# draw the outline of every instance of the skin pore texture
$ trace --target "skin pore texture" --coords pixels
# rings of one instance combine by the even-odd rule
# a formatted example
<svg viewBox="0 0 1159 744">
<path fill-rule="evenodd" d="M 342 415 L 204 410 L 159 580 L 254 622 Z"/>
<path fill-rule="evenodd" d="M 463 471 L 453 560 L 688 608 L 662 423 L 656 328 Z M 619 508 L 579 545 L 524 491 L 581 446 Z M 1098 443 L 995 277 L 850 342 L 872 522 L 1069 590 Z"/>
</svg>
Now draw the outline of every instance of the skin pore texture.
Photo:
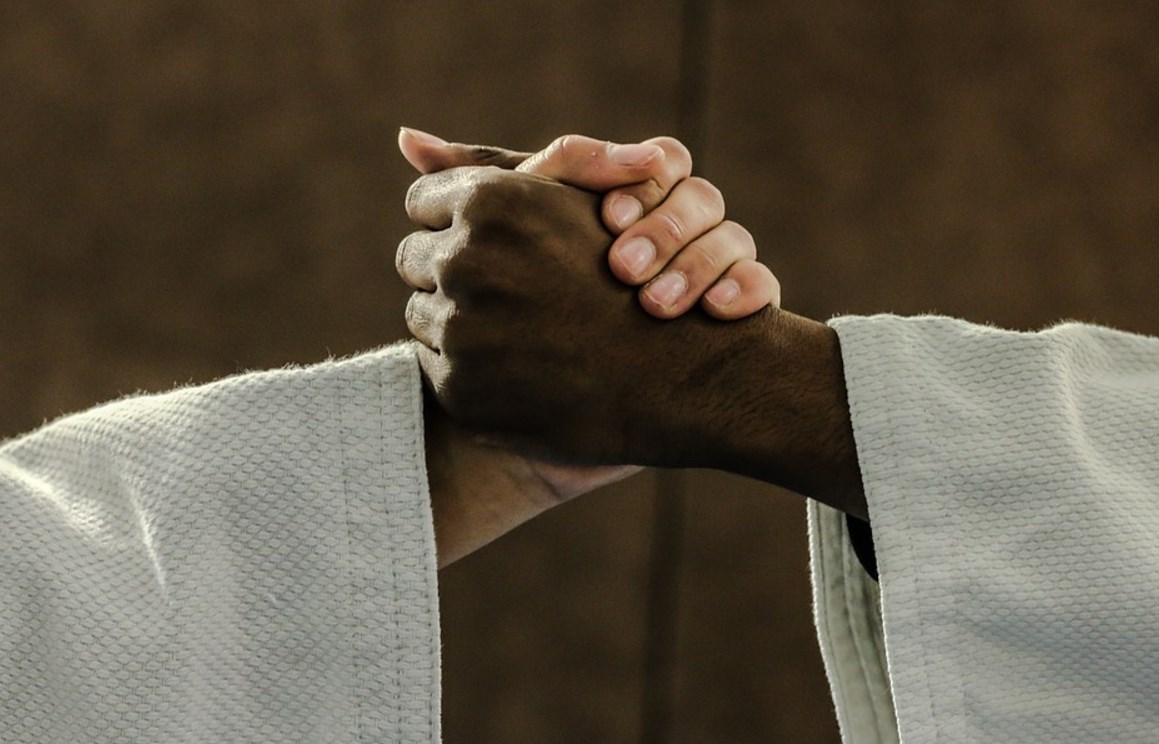
<svg viewBox="0 0 1159 744">
<path fill-rule="evenodd" d="M 405 238 L 396 255 L 399 274 L 416 290 L 406 311 L 428 385 L 427 452 L 440 565 L 445 565 L 556 504 L 633 473 L 638 465 L 719 468 L 782 485 L 859 516 L 866 515 L 835 333 L 826 326 L 776 309 L 781 291 L 770 271 L 756 260 L 752 237 L 724 218 L 723 198 L 708 182 L 691 179 L 687 150 L 668 137 L 624 149 L 571 134 L 534 155 L 460 145 L 404 130 L 399 147 L 423 175 L 407 194 L 407 214 L 424 229 Z M 670 302 L 662 301 L 663 278 L 676 276 L 685 291 Z M 624 250 L 643 240 L 652 244 L 643 263 Z M 623 211 L 624 197 L 638 207 Z"/>
</svg>

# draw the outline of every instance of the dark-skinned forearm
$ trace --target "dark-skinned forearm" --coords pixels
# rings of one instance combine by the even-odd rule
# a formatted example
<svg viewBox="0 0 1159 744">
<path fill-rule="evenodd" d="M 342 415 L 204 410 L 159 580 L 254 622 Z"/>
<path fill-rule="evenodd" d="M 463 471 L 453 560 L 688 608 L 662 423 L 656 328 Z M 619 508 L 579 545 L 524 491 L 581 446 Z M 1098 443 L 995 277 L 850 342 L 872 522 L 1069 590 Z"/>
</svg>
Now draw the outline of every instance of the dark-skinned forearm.
<svg viewBox="0 0 1159 744">
<path fill-rule="evenodd" d="M 727 411 L 713 433 L 712 466 L 785 487 L 865 520 L 868 515 L 850 417 L 839 343 L 836 332 L 824 324 L 772 308 L 737 324 L 746 326 L 727 355 L 728 360 L 713 396 L 719 410 Z"/>
</svg>

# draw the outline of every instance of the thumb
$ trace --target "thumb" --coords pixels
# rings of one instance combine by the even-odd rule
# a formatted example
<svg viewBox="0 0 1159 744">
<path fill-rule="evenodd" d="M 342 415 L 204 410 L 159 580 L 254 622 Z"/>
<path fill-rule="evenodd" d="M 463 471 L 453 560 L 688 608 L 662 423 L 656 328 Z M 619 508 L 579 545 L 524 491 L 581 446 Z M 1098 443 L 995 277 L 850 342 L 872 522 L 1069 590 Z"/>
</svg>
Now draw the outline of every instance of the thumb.
<svg viewBox="0 0 1159 744">
<path fill-rule="evenodd" d="M 528 157 L 515 168 L 519 171 L 550 178 L 571 186 L 597 192 L 601 192 L 654 178 L 663 168 L 665 152 L 656 144 L 617 144 L 580 135 L 565 135 L 552 142 L 547 148 Z"/>
<path fill-rule="evenodd" d="M 466 166 L 495 166 L 506 169 L 513 169 L 528 158 L 528 154 L 498 148 L 446 142 L 440 138 L 422 131 L 401 126 L 398 141 L 399 149 L 408 162 L 421 173 L 428 174 L 455 167 Z"/>
</svg>

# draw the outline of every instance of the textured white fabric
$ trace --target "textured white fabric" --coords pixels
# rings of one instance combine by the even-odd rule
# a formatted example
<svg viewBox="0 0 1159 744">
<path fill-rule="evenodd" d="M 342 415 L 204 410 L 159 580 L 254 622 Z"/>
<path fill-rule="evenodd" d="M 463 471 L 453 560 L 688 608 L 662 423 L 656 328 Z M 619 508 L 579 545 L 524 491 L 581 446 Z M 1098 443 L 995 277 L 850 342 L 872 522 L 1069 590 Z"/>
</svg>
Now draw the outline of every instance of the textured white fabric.
<svg viewBox="0 0 1159 744">
<path fill-rule="evenodd" d="M 0 741 L 63 744 L 129 742 L 438 742 L 439 736 L 439 648 L 434 540 L 426 481 L 419 376 L 412 350 L 402 346 L 319 366 L 242 375 L 201 387 L 119 401 L 54 423 L 0 447 Z"/>
<path fill-rule="evenodd" d="M 883 695 L 890 690 L 902 741 L 911 744 L 938 742 L 1007 742 L 1026 743 L 1155 742 L 1159 734 L 1159 340 L 1071 323 L 1038 333 L 1013 333 L 937 317 L 907 318 L 838 318 L 830 322 L 840 335 L 855 436 L 873 525 L 881 583 L 881 622 L 863 571 L 850 556 L 842 517 L 813 503 L 810 512 L 818 627 L 845 739 L 851 743 L 895 741 L 898 734 L 880 730 Z M 889 675 L 872 652 L 883 629 Z"/>
<path fill-rule="evenodd" d="M 845 516 L 827 507 L 822 514 L 818 502 L 809 501 L 809 525 L 814 611 L 823 656 L 837 710 L 839 726 L 847 743 L 897 744 L 898 729 L 889 686 L 878 586 L 864 569 L 854 552 L 848 536 Z"/>
</svg>

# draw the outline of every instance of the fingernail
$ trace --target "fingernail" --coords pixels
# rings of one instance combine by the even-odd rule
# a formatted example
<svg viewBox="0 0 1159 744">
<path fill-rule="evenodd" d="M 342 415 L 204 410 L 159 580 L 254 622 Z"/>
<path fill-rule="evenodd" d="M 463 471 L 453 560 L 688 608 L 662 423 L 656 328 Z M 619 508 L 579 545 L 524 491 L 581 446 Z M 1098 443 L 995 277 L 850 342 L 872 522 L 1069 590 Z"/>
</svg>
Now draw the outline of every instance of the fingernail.
<svg viewBox="0 0 1159 744">
<path fill-rule="evenodd" d="M 407 134 L 417 140 L 423 143 L 435 146 L 447 145 L 446 141 L 436 136 L 426 132 L 412 128 L 403 126 L 400 131 Z"/>
<path fill-rule="evenodd" d="M 714 286 L 705 294 L 705 298 L 714 305 L 721 307 L 731 304 L 740 295 L 740 289 L 738 284 L 733 280 L 727 279 L 719 282 Z"/>
<path fill-rule="evenodd" d="M 623 229 L 632 224 L 642 216 L 642 205 L 636 198 L 626 195 L 622 195 L 613 200 L 609 207 L 609 213 L 616 227 Z"/>
<path fill-rule="evenodd" d="M 609 158 L 616 164 L 627 166 L 643 166 L 655 158 L 663 154 L 663 150 L 657 145 L 643 144 L 634 144 L 624 145 L 612 144 L 609 149 Z"/>
<path fill-rule="evenodd" d="M 616 252 L 620 261 L 628 270 L 633 277 L 638 276 L 643 273 L 655 258 L 655 248 L 651 241 L 642 237 L 635 237 L 617 248 Z"/>
<path fill-rule="evenodd" d="M 687 287 L 687 281 L 684 275 L 678 272 L 669 272 L 662 275 L 651 283 L 646 291 L 653 301 L 665 308 L 670 307 L 683 295 Z"/>
</svg>

